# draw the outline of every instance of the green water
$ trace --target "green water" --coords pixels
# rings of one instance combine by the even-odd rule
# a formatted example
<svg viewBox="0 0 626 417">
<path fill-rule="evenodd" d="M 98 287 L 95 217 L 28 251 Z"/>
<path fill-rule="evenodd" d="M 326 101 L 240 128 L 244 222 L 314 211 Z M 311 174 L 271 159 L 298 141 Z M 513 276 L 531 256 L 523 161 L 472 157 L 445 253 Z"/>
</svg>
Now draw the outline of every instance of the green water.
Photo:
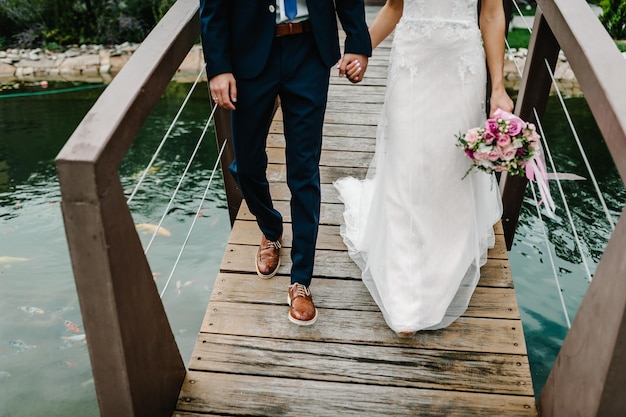
<svg viewBox="0 0 626 417">
<path fill-rule="evenodd" d="M 66 93 L 0 98 L 0 257 L 15 257 L 0 263 L 0 416 L 98 416 L 98 411 L 86 345 L 65 338 L 82 334 L 82 323 L 63 229 L 54 159 L 69 136 L 103 89 L 98 87 Z M 509 254 L 522 317 L 536 393 L 540 392 L 566 332 L 567 328 L 548 254 L 553 254 L 568 313 L 572 319 L 589 283 L 562 207 L 557 198 L 557 219 L 545 222 L 550 245 L 545 244 L 530 192 L 527 197 L 513 249 Z M 172 328 L 185 362 L 191 354 L 230 230 L 221 174 L 219 170 L 163 300 Z M 140 190 L 130 205 L 136 223 L 158 223 L 208 117 L 206 86 L 201 84 L 197 89 Z M 203 143 L 163 225 L 172 235 L 157 237 L 148 254 L 159 291 L 163 289 L 196 211 L 217 156 L 216 146 L 211 134 Z M 626 194 L 584 100 L 570 97 L 566 102 L 613 216 L 617 218 L 626 200 Z M 130 193 L 191 86 L 172 82 L 120 168 L 124 188 Z M 584 255 L 594 272 L 610 233 L 610 228 L 602 213 L 590 181 L 565 181 L 564 185 L 579 233 L 583 238 Z M 557 170 L 588 177 L 562 112 L 553 98 L 548 107 L 545 130 L 553 149 L 558 149 Z M 78 326 L 75 333 L 64 324 L 68 320 Z M 49 86 L 54 89 L 74 87 L 66 84 Z M 151 236 L 141 234 L 145 247 Z M 556 197 L 557 189 L 552 183 L 552 193 Z M 42 91 L 36 85 L 29 92 Z M 8 90 L 3 95 L 17 92 Z"/>
<path fill-rule="evenodd" d="M 98 97 L 102 87 L 68 93 L 23 97 L 0 98 L 0 257 L 12 257 L 0 263 L 0 416 L 98 416 L 98 410 L 87 350 L 84 342 L 72 342 L 68 337 L 84 334 L 59 205 L 60 193 L 56 178 L 54 159 L 76 126 Z M 218 172 L 179 262 L 162 299 L 184 361 L 190 357 L 221 260 L 230 228 L 221 173 Z M 200 84 L 130 206 L 136 223 L 158 223 L 195 146 L 209 114 L 206 98 L 206 86 Z M 158 290 L 162 292 L 195 215 L 217 157 L 213 132 L 208 133 L 163 223 L 172 236 L 157 236 L 148 253 Z M 129 195 L 175 115 L 191 85 L 173 83 L 168 89 L 120 167 L 120 175 L 125 189 Z M 152 234 L 140 234 L 145 248 Z M 66 320 L 78 326 L 75 333 L 65 325 Z M 48 88 L 72 88 L 72 85 L 55 85 Z"/>
</svg>

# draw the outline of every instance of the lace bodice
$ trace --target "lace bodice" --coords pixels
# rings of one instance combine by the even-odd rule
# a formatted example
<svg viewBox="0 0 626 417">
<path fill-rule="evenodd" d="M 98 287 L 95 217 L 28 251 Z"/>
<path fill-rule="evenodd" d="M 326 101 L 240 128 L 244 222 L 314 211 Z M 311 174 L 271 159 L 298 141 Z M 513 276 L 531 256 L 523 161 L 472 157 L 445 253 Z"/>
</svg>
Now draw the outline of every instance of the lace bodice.
<svg viewBox="0 0 626 417">
<path fill-rule="evenodd" d="M 394 52 L 390 69 L 391 77 L 399 67 L 409 68 L 413 76 L 423 71 L 431 59 L 439 60 L 451 58 L 447 55 L 452 55 L 450 65 L 457 67 L 459 76 L 463 78 L 469 73 L 476 74 L 480 72 L 480 67 L 484 65 L 484 55 L 480 31 L 478 27 L 477 0 L 405 0 L 404 4 L 403 15 L 394 32 Z"/>
<path fill-rule="evenodd" d="M 454 20 L 475 20 L 477 13 L 477 0 L 405 0 L 403 12 L 404 17 L 408 19 Z"/>
</svg>

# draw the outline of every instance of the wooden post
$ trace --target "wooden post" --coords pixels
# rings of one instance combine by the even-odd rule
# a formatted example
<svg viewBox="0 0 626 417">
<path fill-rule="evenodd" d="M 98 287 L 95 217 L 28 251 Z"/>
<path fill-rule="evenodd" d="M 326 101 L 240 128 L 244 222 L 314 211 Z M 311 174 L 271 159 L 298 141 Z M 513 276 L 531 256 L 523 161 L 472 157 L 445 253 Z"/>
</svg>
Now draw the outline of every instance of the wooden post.
<svg viewBox="0 0 626 417">
<path fill-rule="evenodd" d="M 222 148 L 224 142 L 226 141 L 226 146 L 220 160 L 226 194 L 231 227 L 234 223 L 242 201 L 243 197 L 236 181 L 234 177 L 228 168 L 234 159 L 234 154 L 231 124 L 231 115 L 229 111 L 219 107 L 215 112 L 214 121 L 216 138 L 218 149 Z"/>
<path fill-rule="evenodd" d="M 546 67 L 546 61 L 554 72 L 560 49 L 559 45 L 550 27 L 538 8 L 530 42 L 528 55 L 516 104 L 515 113 L 524 120 L 536 123 L 533 108 L 537 111 L 539 118 L 543 116 L 552 83 L 551 78 Z M 500 187 L 503 204 L 503 210 L 502 221 L 507 249 L 511 249 L 523 201 L 527 181 L 525 177 L 507 175 L 503 173 L 500 180 Z"/>
<path fill-rule="evenodd" d="M 537 406 L 542 417 L 562 416 L 626 416 L 626 332 L 626 258 L 623 253 L 626 246 L 626 211 L 625 209 L 609 242 L 592 282 L 587 291 L 542 392 Z"/>
<path fill-rule="evenodd" d="M 539 411 L 542 416 L 626 416 L 626 397 L 623 392 L 626 385 L 626 279 L 626 222 L 625 217 L 626 211 L 622 211 L 621 216 L 578 311 L 539 399 Z M 570 66 L 574 72 L 622 179 L 626 184 L 626 86 L 622 80 L 626 71 L 626 63 L 612 40 L 584 0 L 537 0 L 538 6 L 554 29 L 554 33 L 566 55 Z"/>
<path fill-rule="evenodd" d="M 133 223 L 119 179 L 99 183 L 95 170 L 95 164 L 75 164 L 67 160 L 59 160 L 57 164 L 62 193 L 62 208 L 67 238 L 87 341 L 100 411 L 102 417 L 139 416 L 170 416 L 175 406 L 182 381 L 186 372 L 142 247 Z"/>
</svg>

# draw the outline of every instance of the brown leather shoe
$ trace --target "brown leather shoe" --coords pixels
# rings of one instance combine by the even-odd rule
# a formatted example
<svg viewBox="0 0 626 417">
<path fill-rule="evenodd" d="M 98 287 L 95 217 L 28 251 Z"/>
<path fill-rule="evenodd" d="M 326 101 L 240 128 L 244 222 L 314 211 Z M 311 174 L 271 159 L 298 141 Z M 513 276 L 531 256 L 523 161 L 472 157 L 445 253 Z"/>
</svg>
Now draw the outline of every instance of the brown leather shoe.
<svg viewBox="0 0 626 417">
<path fill-rule="evenodd" d="M 269 241 L 263 234 L 261 243 L 256 254 L 255 264 L 257 273 L 261 278 L 266 279 L 272 278 L 276 274 L 280 264 L 280 258 L 279 253 L 282 243 L 282 234 L 278 241 Z"/>
<path fill-rule="evenodd" d="M 311 325 L 316 321 L 318 314 L 313 302 L 310 290 L 305 286 L 299 283 L 295 283 L 289 286 L 288 302 L 290 307 L 289 312 L 289 320 L 293 323 L 304 326 Z"/>
</svg>

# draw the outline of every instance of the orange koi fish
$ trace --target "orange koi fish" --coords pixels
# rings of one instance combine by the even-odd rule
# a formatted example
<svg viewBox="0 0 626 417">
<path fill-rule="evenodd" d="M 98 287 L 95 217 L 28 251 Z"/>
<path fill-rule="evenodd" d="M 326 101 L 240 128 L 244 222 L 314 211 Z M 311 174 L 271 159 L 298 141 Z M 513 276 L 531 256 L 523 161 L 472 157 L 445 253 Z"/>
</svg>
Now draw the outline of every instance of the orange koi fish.
<svg viewBox="0 0 626 417">
<path fill-rule="evenodd" d="M 72 322 L 68 320 L 65 320 L 64 323 L 65 327 L 69 330 L 75 333 L 81 332 L 79 326 Z"/>
</svg>

